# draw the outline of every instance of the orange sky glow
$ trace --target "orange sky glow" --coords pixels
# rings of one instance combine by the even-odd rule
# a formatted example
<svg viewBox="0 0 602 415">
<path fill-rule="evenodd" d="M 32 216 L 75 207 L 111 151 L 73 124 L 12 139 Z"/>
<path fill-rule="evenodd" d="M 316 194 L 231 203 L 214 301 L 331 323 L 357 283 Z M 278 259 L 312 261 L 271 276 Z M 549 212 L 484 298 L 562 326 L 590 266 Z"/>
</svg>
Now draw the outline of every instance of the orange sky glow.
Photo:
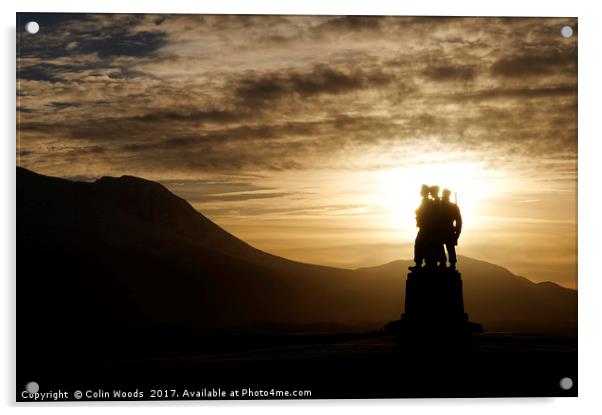
<svg viewBox="0 0 602 415">
<path fill-rule="evenodd" d="M 223 228 L 260 249 L 295 260 L 351 268 L 377 265 L 398 259 L 411 259 L 415 232 L 414 214 L 423 182 L 456 192 L 465 222 L 458 253 L 495 263 L 534 281 L 550 281 L 577 288 L 577 33 L 575 19 L 529 18 L 418 18 L 410 17 L 111 15 L 36 16 L 45 31 L 44 37 L 19 36 L 17 164 L 43 174 L 87 181 L 105 175 L 136 175 L 161 182 Z M 560 28 L 567 23 L 576 29 L 571 39 L 560 37 Z"/>
</svg>

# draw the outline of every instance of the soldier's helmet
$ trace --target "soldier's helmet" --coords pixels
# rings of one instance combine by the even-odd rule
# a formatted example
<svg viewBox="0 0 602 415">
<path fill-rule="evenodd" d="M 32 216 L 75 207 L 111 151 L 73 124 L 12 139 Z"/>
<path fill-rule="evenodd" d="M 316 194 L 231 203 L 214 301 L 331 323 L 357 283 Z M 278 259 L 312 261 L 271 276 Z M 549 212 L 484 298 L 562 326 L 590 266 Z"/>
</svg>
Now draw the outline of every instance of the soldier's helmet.
<svg viewBox="0 0 602 415">
<path fill-rule="evenodd" d="M 448 189 L 444 189 L 442 192 L 442 198 L 445 200 L 449 200 L 451 193 L 452 192 Z"/>
<path fill-rule="evenodd" d="M 439 196 L 439 186 L 435 185 L 430 187 L 429 192 L 434 198 L 438 198 Z"/>
<path fill-rule="evenodd" d="M 423 184 L 421 188 L 420 195 L 424 198 L 428 197 L 430 190 L 429 186 Z"/>
</svg>

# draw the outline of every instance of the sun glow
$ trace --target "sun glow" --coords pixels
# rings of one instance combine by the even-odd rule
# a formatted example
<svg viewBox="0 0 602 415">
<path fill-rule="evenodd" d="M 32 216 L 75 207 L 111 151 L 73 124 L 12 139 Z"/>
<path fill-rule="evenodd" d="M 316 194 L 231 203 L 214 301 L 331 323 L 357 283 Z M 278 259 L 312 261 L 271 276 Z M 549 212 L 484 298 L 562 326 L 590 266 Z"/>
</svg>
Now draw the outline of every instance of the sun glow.
<svg viewBox="0 0 602 415">
<path fill-rule="evenodd" d="M 445 163 L 418 164 L 396 169 L 384 171 L 379 173 L 380 190 L 382 198 L 381 202 L 391 216 L 391 222 L 401 229 L 406 229 L 412 233 L 415 232 L 415 210 L 420 202 L 420 189 L 422 184 L 433 185 L 438 185 L 440 190 L 449 189 L 452 193 L 451 201 L 457 200 L 465 216 L 474 217 L 478 211 L 480 199 L 486 192 L 490 185 L 484 177 L 483 172 L 479 163 L 467 163 L 463 162 Z"/>
</svg>

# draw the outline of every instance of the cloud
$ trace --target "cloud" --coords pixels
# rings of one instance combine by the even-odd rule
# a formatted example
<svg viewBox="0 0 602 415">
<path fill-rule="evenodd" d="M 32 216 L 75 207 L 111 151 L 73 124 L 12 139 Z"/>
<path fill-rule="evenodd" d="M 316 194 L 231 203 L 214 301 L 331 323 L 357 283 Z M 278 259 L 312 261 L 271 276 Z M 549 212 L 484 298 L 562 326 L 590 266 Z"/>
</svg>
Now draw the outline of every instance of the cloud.
<svg viewBox="0 0 602 415">
<path fill-rule="evenodd" d="M 423 70 L 422 74 L 429 79 L 437 81 L 469 81 L 474 79 L 476 75 L 476 70 L 474 66 L 462 65 L 448 65 L 446 66 L 441 66 L 429 67 Z"/>
<path fill-rule="evenodd" d="M 519 99 L 538 98 L 571 96 L 576 97 L 577 89 L 577 85 L 552 85 L 554 86 L 536 87 L 514 87 L 490 88 L 456 95 L 457 100 L 490 100 Z"/>
<path fill-rule="evenodd" d="M 38 63 L 38 64 L 23 68 L 19 70 L 19 78 L 23 80 L 36 80 L 40 81 L 57 82 L 64 80 L 62 75 L 66 73 L 81 71 L 86 70 L 82 67 L 77 65 L 61 65 Z"/>
<path fill-rule="evenodd" d="M 365 32 L 381 32 L 384 18 L 376 16 L 335 16 L 322 23 L 315 26 L 312 30 L 316 33 L 324 35 L 332 35 L 333 32 L 338 34 L 342 33 L 361 34 Z"/>
<path fill-rule="evenodd" d="M 102 59 L 119 55 L 138 56 L 148 55 L 164 45 L 165 33 L 154 31 L 140 31 L 132 34 L 128 27 L 135 25 L 143 19 L 142 15 L 130 14 L 72 14 L 50 13 L 19 13 L 19 22 L 35 21 L 39 23 L 44 36 L 31 36 L 19 30 L 20 57 L 54 58 L 64 56 L 72 56 L 78 53 L 86 54 L 92 52 L 97 54 Z"/>
<path fill-rule="evenodd" d="M 570 49 L 565 51 L 552 51 L 548 53 L 532 52 L 528 54 L 504 57 L 496 61 L 491 67 L 491 72 L 494 76 L 498 76 L 510 78 L 523 78 L 533 76 L 551 75 L 559 73 L 564 73 L 575 74 L 577 66 L 577 55 L 575 50 Z"/>
<path fill-rule="evenodd" d="M 528 238 L 529 247 L 559 240 L 575 241 L 550 224 L 565 223 L 572 229 L 577 170 L 577 34 L 568 40 L 559 35 L 559 28 L 569 23 L 577 33 L 576 18 L 499 18 L 328 16 L 148 15 L 120 14 L 18 14 L 17 58 L 18 164 L 41 173 L 88 180 L 105 175 L 136 175 L 159 181 L 247 241 L 273 241 L 261 247 L 288 255 L 295 247 L 333 245 L 333 233 L 341 232 L 341 245 L 353 238 L 371 238 L 378 243 L 399 239 L 399 231 L 389 229 L 391 217 L 384 217 L 388 189 L 382 189 L 382 174 L 434 165 L 478 166 L 475 179 L 488 181 L 481 196 L 493 199 L 486 209 L 512 216 L 500 233 L 516 235 L 523 217 L 544 216 L 552 220 L 539 225 L 547 231 Z M 487 248 L 479 234 L 470 250 L 495 262 L 520 261 L 515 240 L 500 254 L 494 240 Z M 300 260 L 333 261 L 327 255 L 344 257 L 346 250 L 303 249 Z M 42 36 L 29 36 L 21 29 L 27 20 L 40 21 Z M 518 193 L 517 186 L 534 190 L 514 203 L 495 192 Z M 376 247 L 359 256 L 359 261 L 385 261 Z M 418 178 L 407 176 L 399 184 L 402 188 Z M 393 259 L 400 251 L 391 247 L 386 255 Z M 542 200 L 542 188 L 554 195 Z M 537 199 L 543 202 L 518 203 Z"/>
<path fill-rule="evenodd" d="M 234 92 L 244 105 L 260 104 L 286 97 L 296 97 L 305 98 L 322 94 L 342 94 L 356 90 L 383 87 L 393 80 L 392 76 L 384 73 L 379 70 L 366 71 L 355 68 L 350 71 L 343 71 L 324 64 L 320 64 L 313 67 L 311 71 L 305 73 L 294 71 L 282 73 L 278 72 L 265 74 L 253 75 L 239 79 Z"/>
<path fill-rule="evenodd" d="M 177 170 L 182 174 L 220 171 L 309 169 L 327 166 L 352 169 L 394 165 L 411 153 L 447 149 L 462 152 L 478 152 L 496 164 L 514 154 L 513 165 L 528 165 L 533 153 L 556 159 L 575 152 L 576 82 L 576 40 L 557 36 L 557 25 L 574 22 L 558 19 L 406 18 L 362 16 L 224 16 L 182 15 L 24 15 L 20 18 L 40 18 L 46 34 L 43 38 L 20 36 L 19 104 L 21 149 L 29 167 L 55 173 L 68 168 L 64 174 L 88 174 L 91 168 L 118 173 L 122 170 L 141 175 Z"/>
<path fill-rule="evenodd" d="M 250 193 L 228 194 L 214 194 L 202 195 L 189 202 L 194 203 L 198 203 L 218 201 L 224 202 L 224 201 L 228 202 L 232 201 L 237 202 L 261 199 L 268 199 L 277 198 L 290 195 L 291 193 L 280 192 L 274 193 Z"/>
<path fill-rule="evenodd" d="M 53 109 L 59 111 L 64 109 L 73 108 L 77 108 L 81 106 L 81 105 L 77 103 L 59 102 L 51 102 L 50 104 Z"/>
</svg>

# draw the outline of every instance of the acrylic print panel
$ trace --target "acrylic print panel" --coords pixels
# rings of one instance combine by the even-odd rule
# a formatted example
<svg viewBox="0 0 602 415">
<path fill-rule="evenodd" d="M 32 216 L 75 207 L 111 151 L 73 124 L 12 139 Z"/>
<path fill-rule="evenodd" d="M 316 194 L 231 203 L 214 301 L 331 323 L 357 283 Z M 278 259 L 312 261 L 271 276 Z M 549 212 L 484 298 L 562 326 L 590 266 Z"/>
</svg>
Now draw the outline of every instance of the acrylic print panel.
<svg viewBox="0 0 602 415">
<path fill-rule="evenodd" d="M 577 396 L 577 181 L 577 21 L 573 18 L 493 18 L 232 15 L 22 14 L 17 15 L 17 285 L 17 400 L 277 399 L 558 396 Z"/>
</svg>

